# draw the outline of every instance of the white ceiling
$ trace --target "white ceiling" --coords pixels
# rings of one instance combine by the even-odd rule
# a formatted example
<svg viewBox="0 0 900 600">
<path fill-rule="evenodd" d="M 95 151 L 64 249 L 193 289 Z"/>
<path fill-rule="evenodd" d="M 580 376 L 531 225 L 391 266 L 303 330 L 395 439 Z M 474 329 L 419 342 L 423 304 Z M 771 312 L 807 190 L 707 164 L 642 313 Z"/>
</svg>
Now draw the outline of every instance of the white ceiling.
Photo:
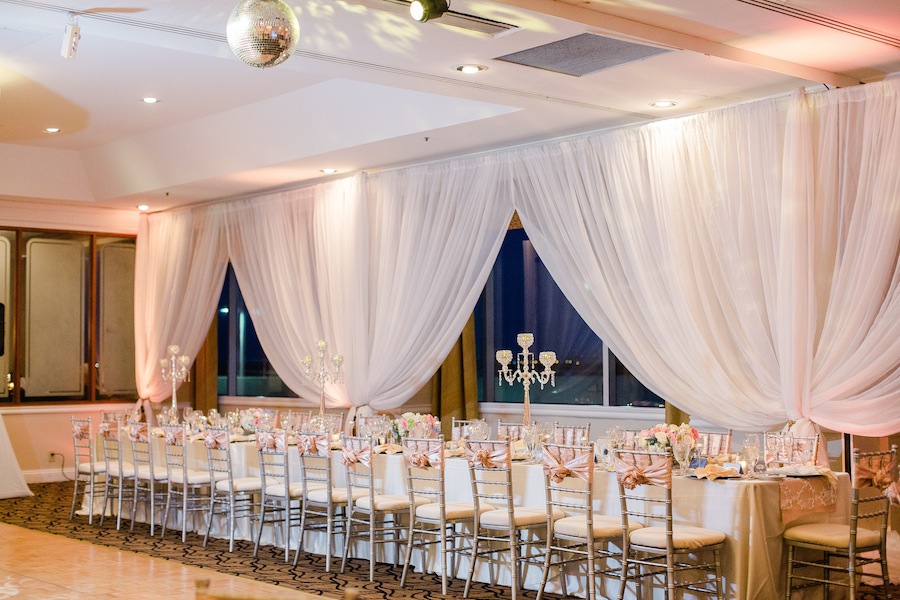
<svg viewBox="0 0 900 600">
<path fill-rule="evenodd" d="M 286 63 L 264 70 L 240 63 L 225 42 L 225 25 L 236 0 L 64 1 L 0 0 L 0 198 L 26 201 L 53 200 L 121 208 L 147 202 L 154 210 L 323 179 L 321 168 L 336 167 L 341 174 L 380 169 L 691 113 L 817 85 L 842 86 L 878 80 L 900 71 L 900 1 L 885 0 L 453 0 L 451 10 L 513 25 L 510 31 L 494 37 L 432 22 L 419 24 L 379 0 L 296 0 L 289 3 L 298 16 L 302 36 L 297 50 Z M 589 32 L 666 48 L 672 51 L 580 78 L 496 60 L 500 56 Z M 82 35 L 75 60 L 61 58 L 60 50 L 69 13 L 77 13 Z M 468 77 L 454 70 L 461 63 L 485 64 L 489 70 Z M 679 103 L 674 109 L 653 109 L 648 104 L 663 97 Z M 155 106 L 139 102 L 146 95 L 163 99 Z M 59 126 L 63 132 L 49 136 L 41 130 Z"/>
</svg>

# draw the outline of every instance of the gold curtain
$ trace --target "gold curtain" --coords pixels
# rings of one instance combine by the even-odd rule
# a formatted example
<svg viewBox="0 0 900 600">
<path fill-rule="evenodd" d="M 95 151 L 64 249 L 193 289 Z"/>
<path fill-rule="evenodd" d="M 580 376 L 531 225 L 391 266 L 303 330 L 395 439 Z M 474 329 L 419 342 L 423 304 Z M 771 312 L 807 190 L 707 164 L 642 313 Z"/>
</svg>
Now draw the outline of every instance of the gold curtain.
<svg viewBox="0 0 900 600">
<path fill-rule="evenodd" d="M 690 415 L 667 402 L 665 404 L 665 422 L 671 424 L 679 425 L 683 423 L 690 423 Z"/>
<path fill-rule="evenodd" d="M 441 420 L 444 435 L 449 439 L 452 419 L 473 419 L 479 416 L 474 317 L 473 314 L 466 324 L 460 337 L 440 368 L 431 380 L 432 400 L 432 413 Z"/>
</svg>

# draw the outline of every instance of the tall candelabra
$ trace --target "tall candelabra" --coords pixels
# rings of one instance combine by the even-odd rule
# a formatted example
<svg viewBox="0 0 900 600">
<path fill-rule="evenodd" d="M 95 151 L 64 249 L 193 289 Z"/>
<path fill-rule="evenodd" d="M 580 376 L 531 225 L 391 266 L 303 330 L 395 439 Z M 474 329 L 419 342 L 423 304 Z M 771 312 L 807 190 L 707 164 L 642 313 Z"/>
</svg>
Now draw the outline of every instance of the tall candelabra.
<svg viewBox="0 0 900 600">
<path fill-rule="evenodd" d="M 319 385 L 320 391 L 319 416 L 324 418 L 325 412 L 325 387 L 326 383 L 342 383 L 343 379 L 342 365 L 344 360 L 342 355 L 338 354 L 333 355 L 330 359 L 327 358 L 327 343 L 322 340 L 318 340 L 317 345 L 319 353 L 315 370 L 313 370 L 313 358 L 308 355 L 302 360 L 306 375 L 310 380 Z M 333 366 L 333 370 L 329 369 L 327 364 L 329 360 Z"/>
<path fill-rule="evenodd" d="M 552 368 L 556 361 L 556 353 L 552 351 L 540 352 L 538 356 L 540 363 L 544 366 L 544 370 L 539 372 L 534 369 L 535 361 L 529 349 L 533 343 L 534 337 L 532 333 L 519 333 L 516 341 L 523 350 L 516 356 L 516 367 L 515 371 L 508 369 L 513 357 L 511 350 L 498 350 L 495 357 L 502 367 L 498 370 L 499 379 L 498 383 L 501 387 L 504 380 L 511 385 L 516 381 L 521 382 L 524 388 L 524 423 L 527 427 L 531 425 L 529 392 L 531 384 L 538 382 L 542 390 L 548 382 L 555 388 L 555 372 Z"/>
<path fill-rule="evenodd" d="M 179 384 L 189 379 L 189 368 L 192 360 L 186 355 L 179 355 L 181 348 L 177 345 L 170 345 L 167 349 L 168 357 L 160 360 L 161 373 L 163 380 L 172 384 L 172 406 L 173 412 L 177 414 L 177 408 L 176 389 Z"/>
</svg>

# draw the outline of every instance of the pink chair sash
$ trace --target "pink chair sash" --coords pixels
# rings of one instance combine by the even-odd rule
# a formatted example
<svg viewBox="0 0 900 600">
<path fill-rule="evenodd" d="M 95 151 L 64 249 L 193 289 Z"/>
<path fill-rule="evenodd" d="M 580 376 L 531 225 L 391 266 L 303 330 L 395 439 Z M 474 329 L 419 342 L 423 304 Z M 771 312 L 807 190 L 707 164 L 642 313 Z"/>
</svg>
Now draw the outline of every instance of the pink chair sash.
<svg viewBox="0 0 900 600">
<path fill-rule="evenodd" d="M 421 469 L 435 468 L 439 470 L 443 468 L 443 451 L 439 444 L 427 445 L 423 447 L 413 446 L 413 443 L 403 445 L 403 454 L 404 462 L 407 468 L 413 467 Z"/>
<path fill-rule="evenodd" d="M 89 424 L 85 423 L 74 423 L 73 426 L 73 435 L 75 439 L 82 440 L 90 438 L 90 431 Z"/>
<path fill-rule="evenodd" d="M 352 470 L 355 470 L 357 464 L 360 463 L 367 467 L 371 467 L 371 447 L 367 444 L 361 447 L 358 451 L 346 445 L 342 448 L 342 463 L 347 466 Z"/>
<path fill-rule="evenodd" d="M 510 454 L 508 445 L 492 451 L 488 447 L 467 445 L 465 449 L 466 458 L 471 467 L 486 468 L 488 469 L 509 467 L 510 459 Z"/>
<path fill-rule="evenodd" d="M 300 435 L 298 439 L 298 450 L 300 455 L 309 456 L 327 456 L 330 451 L 330 445 L 328 435 Z"/>
<path fill-rule="evenodd" d="M 110 422 L 101 422 L 98 428 L 98 434 L 111 441 L 118 441 L 118 425 L 114 422 Z"/>
<path fill-rule="evenodd" d="M 165 441 L 166 445 L 177 446 L 184 446 L 184 431 L 182 427 L 167 427 L 165 430 Z"/>
<path fill-rule="evenodd" d="M 649 484 L 668 488 L 671 487 L 671 456 L 666 459 L 652 462 L 644 468 L 624 461 L 619 458 L 615 458 L 615 465 L 618 481 L 627 489 L 632 490 L 640 485 Z"/>
<path fill-rule="evenodd" d="M 286 447 L 286 435 L 284 431 L 277 432 L 269 431 L 258 431 L 256 434 L 256 442 L 258 450 L 266 450 L 271 451 L 284 452 Z"/>
<path fill-rule="evenodd" d="M 221 429 L 208 429 L 205 434 L 204 438 L 204 442 L 207 448 L 212 449 L 220 449 L 218 450 L 228 449 L 229 438 L 227 430 Z"/>
<path fill-rule="evenodd" d="M 574 476 L 584 481 L 590 481 L 593 468 L 593 461 L 591 456 L 586 452 L 581 452 L 577 454 L 569 461 L 563 462 L 552 453 L 545 448 L 542 459 L 544 471 L 554 483 L 561 483 L 566 477 Z"/>
<path fill-rule="evenodd" d="M 129 436 L 132 441 L 139 442 L 146 442 L 149 440 L 148 427 L 148 423 L 132 423 L 129 429 Z"/>
<path fill-rule="evenodd" d="M 853 487 L 858 489 L 873 486 L 881 490 L 886 490 L 892 483 L 894 479 L 894 475 L 897 471 L 897 463 L 896 459 L 886 466 L 876 470 L 871 469 L 871 463 L 863 460 L 858 462 L 855 469 Z"/>
<path fill-rule="evenodd" d="M 887 486 L 884 491 L 884 495 L 887 497 L 891 504 L 900 506 L 900 482 L 894 482 Z"/>
</svg>

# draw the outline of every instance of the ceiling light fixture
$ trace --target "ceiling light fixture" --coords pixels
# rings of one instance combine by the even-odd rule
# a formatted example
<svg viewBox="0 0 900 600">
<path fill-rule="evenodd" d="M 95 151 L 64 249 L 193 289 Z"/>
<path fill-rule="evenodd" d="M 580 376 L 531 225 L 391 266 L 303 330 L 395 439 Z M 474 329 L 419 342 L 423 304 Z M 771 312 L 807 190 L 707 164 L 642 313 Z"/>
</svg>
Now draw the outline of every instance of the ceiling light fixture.
<svg viewBox="0 0 900 600">
<path fill-rule="evenodd" d="M 487 70 L 487 66 L 472 64 L 464 64 L 456 67 L 456 70 L 461 72 L 465 74 L 475 74 Z"/>
<path fill-rule="evenodd" d="M 136 206 L 137 210 L 142 211 L 148 211 L 150 208 L 150 206 L 145 204 L 141 204 Z"/>
<path fill-rule="evenodd" d="M 440 17 L 449 10 L 449 4 L 448 0 L 413 0 L 410 5 L 410 14 L 415 21 L 423 22 Z"/>
<path fill-rule="evenodd" d="M 53 127 L 49 127 L 42 130 L 46 133 L 53 134 L 58 133 L 62 130 L 59 128 Z"/>
<path fill-rule="evenodd" d="M 338 172 L 339 171 L 335 168 L 325 168 L 321 169 L 321 172 L 325 174 L 334 174 Z"/>
<path fill-rule="evenodd" d="M 159 103 L 161 99 L 154 97 L 145 97 L 141 99 L 141 101 L 147 104 L 152 104 Z"/>
<path fill-rule="evenodd" d="M 674 101 L 670 100 L 661 100 L 650 103 L 650 106 L 656 108 L 669 108 L 674 107 L 678 104 Z"/>
<path fill-rule="evenodd" d="M 69 21 L 65 29 L 63 41 L 60 53 L 63 58 L 70 59 L 74 59 L 76 55 L 78 45 L 81 36 L 80 32 L 80 28 L 77 23 L 77 18 L 73 13 L 69 13 Z"/>
<path fill-rule="evenodd" d="M 227 21 L 226 32 L 227 41 L 234 54 L 246 64 L 260 68 L 272 67 L 285 61 L 291 56 L 299 40 L 299 25 L 296 15 L 289 5 L 281 0 L 242 0 L 233 10 Z"/>
</svg>

